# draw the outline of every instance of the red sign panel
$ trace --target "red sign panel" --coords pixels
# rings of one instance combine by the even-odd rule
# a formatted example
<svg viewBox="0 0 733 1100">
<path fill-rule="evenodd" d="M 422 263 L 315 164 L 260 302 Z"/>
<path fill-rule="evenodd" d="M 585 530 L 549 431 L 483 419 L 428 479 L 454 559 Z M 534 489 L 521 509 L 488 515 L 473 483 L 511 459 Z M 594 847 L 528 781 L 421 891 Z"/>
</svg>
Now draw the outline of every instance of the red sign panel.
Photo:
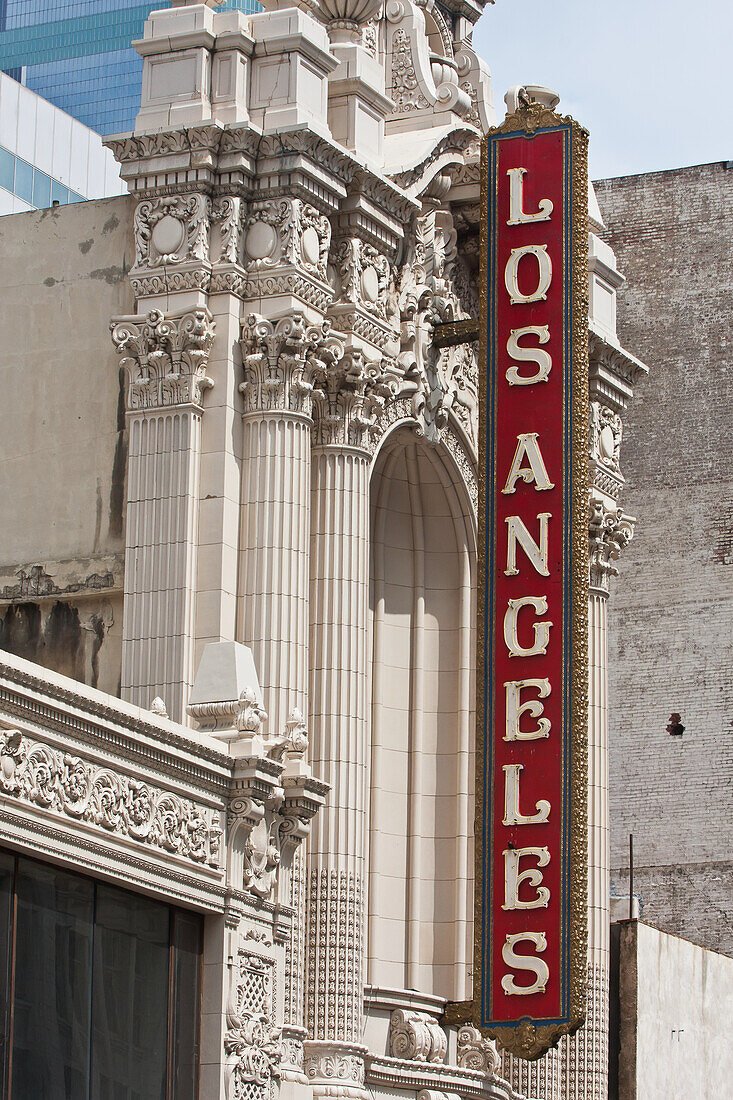
<svg viewBox="0 0 733 1100">
<path fill-rule="evenodd" d="M 483 338 L 482 441 L 480 458 L 482 579 L 480 587 L 477 766 L 477 881 L 474 1021 L 517 1054 L 534 1058 L 582 1023 L 585 970 L 586 881 L 587 577 L 587 193 L 584 130 L 535 105 L 521 110 L 485 139 L 484 260 L 486 303 Z"/>
</svg>

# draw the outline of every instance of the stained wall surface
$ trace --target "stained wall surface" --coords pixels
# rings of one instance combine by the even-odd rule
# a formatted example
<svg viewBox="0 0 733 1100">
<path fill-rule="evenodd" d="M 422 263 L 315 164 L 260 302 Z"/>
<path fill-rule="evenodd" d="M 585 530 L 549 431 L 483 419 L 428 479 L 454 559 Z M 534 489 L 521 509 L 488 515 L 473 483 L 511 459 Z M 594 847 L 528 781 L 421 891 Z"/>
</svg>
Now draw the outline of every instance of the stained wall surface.
<svg viewBox="0 0 733 1100">
<path fill-rule="evenodd" d="M 611 836 L 612 890 L 628 892 L 628 833 L 635 837 L 635 889 L 641 896 L 643 920 L 709 947 L 732 954 L 733 838 L 733 635 L 733 501 L 730 415 L 733 408 L 731 297 L 733 289 L 733 169 L 717 163 L 664 172 L 603 181 L 594 185 L 611 244 L 628 283 L 619 291 L 618 335 L 649 367 L 649 377 L 640 381 L 625 416 L 621 466 L 628 482 L 622 506 L 638 519 L 635 537 L 619 562 L 621 574 L 612 587 L 609 621 Z M 678 713 L 685 733 L 673 737 L 666 730 L 672 713 Z"/>
<path fill-rule="evenodd" d="M 119 363 L 108 334 L 110 317 L 135 311 L 127 273 L 132 262 L 131 201 L 127 196 L 0 218 L 0 302 L 2 310 L 2 339 L 0 343 L 0 439 L 0 647 L 117 694 L 119 683 L 124 532 L 123 528 L 125 429 Z"/>
</svg>

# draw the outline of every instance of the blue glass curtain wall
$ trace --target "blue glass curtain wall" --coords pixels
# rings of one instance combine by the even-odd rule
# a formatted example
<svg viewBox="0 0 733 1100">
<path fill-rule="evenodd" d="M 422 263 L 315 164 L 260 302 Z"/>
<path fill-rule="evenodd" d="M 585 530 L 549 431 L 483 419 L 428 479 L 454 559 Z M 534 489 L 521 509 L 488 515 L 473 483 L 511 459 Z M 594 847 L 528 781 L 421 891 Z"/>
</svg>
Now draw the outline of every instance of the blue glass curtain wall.
<svg viewBox="0 0 733 1100">
<path fill-rule="evenodd" d="M 61 205 L 83 201 L 85 198 L 4 148 L 0 145 L 0 187 L 17 196 L 38 209 L 49 207 L 57 203 Z"/>
<path fill-rule="evenodd" d="M 151 11 L 167 6 L 165 1 L 141 3 L 137 0 L 0 0 L 0 70 L 14 75 L 20 71 L 27 86 L 100 134 L 129 131 L 133 128 L 140 101 L 142 60 L 130 46 L 131 41 L 142 37 L 145 20 Z M 227 0 L 221 6 L 222 10 L 254 11 L 261 7 L 255 0 Z"/>
</svg>

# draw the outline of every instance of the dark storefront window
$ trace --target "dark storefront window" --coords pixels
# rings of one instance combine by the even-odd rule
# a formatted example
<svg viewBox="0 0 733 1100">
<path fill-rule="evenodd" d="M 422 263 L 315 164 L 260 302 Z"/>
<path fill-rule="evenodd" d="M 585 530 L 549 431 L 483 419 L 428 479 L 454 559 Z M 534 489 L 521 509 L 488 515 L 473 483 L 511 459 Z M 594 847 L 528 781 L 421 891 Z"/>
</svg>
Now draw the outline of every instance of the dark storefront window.
<svg viewBox="0 0 733 1100">
<path fill-rule="evenodd" d="M 15 1100 L 195 1100 L 198 1095 L 198 1062 L 202 938 L 201 917 L 91 879 L 0 851 L 0 1055 L 5 1086 L 1 1094 Z"/>
</svg>

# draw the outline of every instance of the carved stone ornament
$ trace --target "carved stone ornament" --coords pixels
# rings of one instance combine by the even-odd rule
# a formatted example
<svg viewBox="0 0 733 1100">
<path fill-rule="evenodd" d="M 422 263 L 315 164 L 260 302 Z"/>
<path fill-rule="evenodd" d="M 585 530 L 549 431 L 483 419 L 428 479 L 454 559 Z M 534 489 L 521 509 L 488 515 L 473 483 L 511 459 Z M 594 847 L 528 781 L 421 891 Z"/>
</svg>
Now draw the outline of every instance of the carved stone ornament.
<svg viewBox="0 0 733 1100">
<path fill-rule="evenodd" d="M 375 431 L 378 415 L 386 400 L 393 392 L 391 380 L 383 372 L 381 362 L 370 364 L 360 350 L 349 348 L 337 363 L 316 375 L 317 385 L 313 392 L 314 430 L 314 444 L 322 446 L 335 445 L 348 446 L 370 452 L 370 434 Z"/>
<path fill-rule="evenodd" d="M 235 264 L 241 262 L 242 213 L 243 205 L 240 198 L 233 196 L 227 196 L 216 199 L 213 203 L 211 210 L 211 222 L 218 227 L 219 239 L 217 262 Z M 214 245 L 212 241 L 212 260 L 214 257 Z"/>
<path fill-rule="evenodd" d="M 246 221 L 244 243 L 244 260 L 247 270 L 256 272 L 279 266 L 289 265 L 301 268 L 325 284 L 327 280 L 326 268 L 331 236 L 330 220 L 313 206 L 299 199 L 284 198 L 267 200 L 253 203 Z"/>
<path fill-rule="evenodd" d="M 331 253 L 331 281 L 336 291 L 336 301 L 354 303 L 378 317 L 386 320 L 391 271 L 389 261 L 375 247 L 357 238 L 341 238 Z"/>
<path fill-rule="evenodd" d="M 590 406 L 590 423 L 591 427 L 590 450 L 591 457 L 598 463 L 620 475 L 619 457 L 623 431 L 621 416 L 609 407 L 597 401 L 591 401 Z"/>
<path fill-rule="evenodd" d="M 270 896 L 275 884 L 280 858 L 279 844 L 277 834 L 277 819 L 267 814 L 250 831 L 245 847 L 245 863 L 244 888 L 259 897 L 266 898 Z"/>
<path fill-rule="evenodd" d="M 108 832 L 201 864 L 218 865 L 221 830 L 216 812 L 144 782 L 32 740 L 16 730 L 0 730 L 0 790 L 21 802 L 41 807 L 66 819 L 94 825 Z"/>
<path fill-rule="evenodd" d="M 136 269 L 178 264 L 191 260 L 196 261 L 208 261 L 210 203 L 208 197 L 199 193 L 177 196 L 162 196 L 156 199 L 146 199 L 138 204 L 134 218 Z"/>
<path fill-rule="evenodd" d="M 410 37 L 404 29 L 398 27 L 393 36 L 392 69 L 392 80 L 389 92 L 390 97 L 394 102 L 394 113 L 424 109 L 430 105 L 420 89 L 415 68 Z"/>
<path fill-rule="evenodd" d="M 609 591 L 610 576 L 618 576 L 619 570 L 616 562 L 621 552 L 633 538 L 635 519 L 627 515 L 619 508 L 610 508 L 598 499 L 591 499 L 589 506 L 590 583 L 592 588 L 598 588 L 605 592 Z"/>
<path fill-rule="evenodd" d="M 492 1075 L 498 1072 L 501 1064 L 501 1059 L 494 1041 L 483 1036 L 479 1030 L 472 1025 L 466 1024 L 459 1028 L 457 1035 L 457 1063 L 459 1067 Z"/>
<path fill-rule="evenodd" d="M 363 1088 L 365 1081 L 365 1068 L 364 1057 L 367 1052 L 365 1048 L 344 1043 L 312 1040 L 306 1042 L 304 1048 L 304 1071 L 311 1084 L 328 1084 Z"/>
<path fill-rule="evenodd" d="M 443 1064 L 447 1049 L 447 1035 L 435 1019 L 426 1013 L 407 1009 L 395 1009 L 391 1014 L 389 1034 L 389 1052 L 391 1057 L 412 1061 L 435 1063 Z"/>
<path fill-rule="evenodd" d="M 297 312 L 274 323 L 257 315 L 251 315 L 243 327 L 242 346 L 244 381 L 239 387 L 243 397 L 245 413 L 266 412 L 276 410 L 283 410 L 309 417 L 312 413 L 315 378 L 324 379 L 343 354 L 343 339 L 331 332 L 329 321 L 316 325 L 308 325 L 303 315 Z"/>
<path fill-rule="evenodd" d="M 267 719 L 267 714 L 256 698 L 256 694 L 252 688 L 246 688 L 240 693 L 235 723 L 236 728 L 239 733 L 254 735 L 259 734 L 262 726 Z"/>
<path fill-rule="evenodd" d="M 283 1054 L 280 1029 L 275 1026 L 273 1011 L 273 962 L 240 947 L 233 975 L 226 1015 L 226 1029 L 224 1040 L 226 1087 L 227 1100 L 269 1100 L 273 1083 L 280 1079 Z"/>
<path fill-rule="evenodd" d="M 129 412 L 187 404 L 202 406 L 204 392 L 214 384 L 206 372 L 214 337 L 214 322 L 208 308 L 198 308 L 176 318 L 167 318 L 160 310 L 152 310 L 144 317 L 115 319 L 110 323 L 111 337 L 116 349 L 122 357 L 121 364 L 128 372 L 127 404 Z"/>
<path fill-rule="evenodd" d="M 414 413 L 428 440 L 436 442 L 452 411 L 475 450 L 477 436 L 478 372 L 475 347 L 466 344 L 439 350 L 432 345 L 433 324 L 457 320 L 464 316 L 476 315 L 475 295 L 463 263 L 458 259 L 457 236 L 452 217 L 448 212 L 431 209 L 415 220 L 413 232 L 407 242 L 407 259 L 401 270 L 398 288 L 401 331 L 398 361 L 403 380 L 398 392 L 412 397 Z"/>
</svg>

